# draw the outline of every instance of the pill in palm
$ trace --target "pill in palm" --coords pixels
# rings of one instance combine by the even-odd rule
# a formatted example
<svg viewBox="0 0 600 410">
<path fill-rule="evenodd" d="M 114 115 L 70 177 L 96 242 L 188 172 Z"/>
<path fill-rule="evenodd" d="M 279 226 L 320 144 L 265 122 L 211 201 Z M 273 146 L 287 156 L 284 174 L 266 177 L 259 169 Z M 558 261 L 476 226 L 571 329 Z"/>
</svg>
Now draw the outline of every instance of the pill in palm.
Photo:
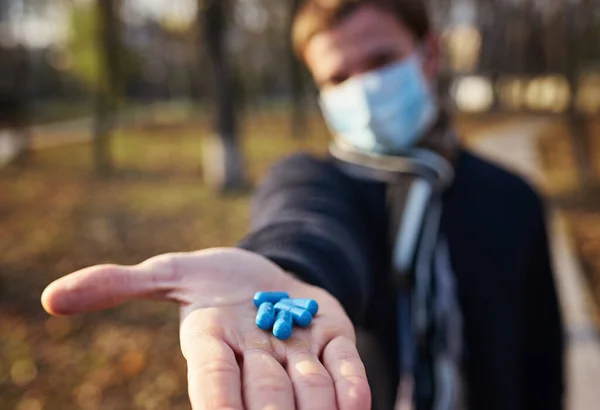
<svg viewBox="0 0 600 410">
<path fill-rule="evenodd" d="M 256 315 L 256 319 L 255 320 L 257 327 L 263 330 L 270 330 L 273 326 L 275 320 L 275 316 L 276 312 L 272 303 L 268 302 L 265 302 L 260 305 Z"/>
<path fill-rule="evenodd" d="M 256 292 L 254 296 L 254 303 L 256 307 L 260 307 L 262 303 L 268 302 L 273 304 L 277 303 L 281 299 L 289 298 L 289 295 L 285 292 Z"/>
<path fill-rule="evenodd" d="M 294 298 L 292 299 L 287 298 L 280 301 L 287 303 L 291 303 L 297 306 L 307 310 L 314 316 L 317 314 L 319 307 L 318 303 L 315 300 L 311 299 Z"/>
<path fill-rule="evenodd" d="M 291 336 L 292 330 L 293 321 L 292 316 L 289 312 L 284 310 L 280 310 L 277 314 L 275 322 L 273 328 L 273 333 L 276 338 L 280 340 L 287 340 Z"/>
<path fill-rule="evenodd" d="M 309 326 L 312 321 L 312 316 L 308 310 L 302 308 L 286 302 L 283 300 L 277 303 L 276 303 L 274 307 L 276 311 L 285 311 L 289 312 L 292 316 L 293 322 L 299 326 L 304 327 Z"/>
</svg>

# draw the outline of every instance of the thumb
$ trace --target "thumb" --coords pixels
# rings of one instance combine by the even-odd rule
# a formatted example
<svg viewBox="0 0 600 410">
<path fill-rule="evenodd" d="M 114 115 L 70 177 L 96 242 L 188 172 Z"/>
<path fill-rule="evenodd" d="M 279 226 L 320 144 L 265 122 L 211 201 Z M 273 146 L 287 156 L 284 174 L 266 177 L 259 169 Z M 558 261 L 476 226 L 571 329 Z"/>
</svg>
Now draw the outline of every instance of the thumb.
<svg viewBox="0 0 600 410">
<path fill-rule="evenodd" d="M 67 315 L 104 309 L 116 306 L 132 299 L 151 297 L 161 299 L 172 299 L 171 294 L 178 284 L 173 264 L 174 254 L 166 254 L 155 257 L 135 266 L 109 265 L 99 265 L 90 267 L 74 272 L 59 279 L 48 285 L 42 294 L 41 299 L 42 305 L 47 312 L 56 315 Z"/>
</svg>

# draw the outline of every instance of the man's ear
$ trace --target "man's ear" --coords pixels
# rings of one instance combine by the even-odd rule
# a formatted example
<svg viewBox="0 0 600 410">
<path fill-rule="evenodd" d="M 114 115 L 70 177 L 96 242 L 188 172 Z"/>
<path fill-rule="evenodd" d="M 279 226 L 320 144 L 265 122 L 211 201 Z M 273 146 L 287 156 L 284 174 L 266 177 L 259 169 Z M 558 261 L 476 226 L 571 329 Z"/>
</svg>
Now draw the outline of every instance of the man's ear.
<svg viewBox="0 0 600 410">
<path fill-rule="evenodd" d="M 442 66 L 442 55 L 441 38 L 437 32 L 432 32 L 426 36 L 423 41 L 423 67 L 424 73 L 430 83 L 435 83 L 440 73 Z"/>
</svg>

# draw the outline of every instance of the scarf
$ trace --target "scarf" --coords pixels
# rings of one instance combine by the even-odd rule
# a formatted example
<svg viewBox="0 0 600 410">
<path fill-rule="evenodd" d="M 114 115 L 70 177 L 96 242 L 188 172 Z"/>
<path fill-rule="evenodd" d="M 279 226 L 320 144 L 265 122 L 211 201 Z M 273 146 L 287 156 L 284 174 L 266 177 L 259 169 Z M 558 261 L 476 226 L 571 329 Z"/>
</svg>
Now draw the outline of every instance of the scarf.
<svg viewBox="0 0 600 410">
<path fill-rule="evenodd" d="M 397 304 L 400 382 L 396 402 L 396 410 L 464 410 L 464 385 L 461 374 L 462 325 L 447 242 L 440 230 L 443 192 L 452 184 L 454 173 L 453 166 L 459 153 L 459 143 L 453 130 L 447 110 L 442 108 L 435 124 L 417 146 L 399 155 L 389 156 L 359 152 L 336 137 L 330 147 L 330 152 L 339 168 L 353 177 L 387 183 L 387 209 L 390 222 L 389 242 L 392 246 L 391 274 L 397 288 Z"/>
</svg>

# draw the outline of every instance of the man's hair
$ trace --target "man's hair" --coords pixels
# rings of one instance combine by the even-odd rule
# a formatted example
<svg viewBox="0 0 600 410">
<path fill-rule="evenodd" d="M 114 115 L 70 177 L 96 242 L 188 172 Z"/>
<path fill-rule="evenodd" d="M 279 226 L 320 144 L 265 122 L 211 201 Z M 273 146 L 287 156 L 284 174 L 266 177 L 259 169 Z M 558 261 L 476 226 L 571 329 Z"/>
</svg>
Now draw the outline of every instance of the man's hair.
<svg viewBox="0 0 600 410">
<path fill-rule="evenodd" d="M 292 44 L 297 55 L 301 58 L 307 44 L 314 35 L 333 27 L 348 15 L 360 7 L 366 5 L 372 5 L 391 13 L 401 21 L 420 39 L 424 38 L 430 31 L 430 21 L 424 0 L 303 0 L 293 21 L 292 34 Z"/>
</svg>

